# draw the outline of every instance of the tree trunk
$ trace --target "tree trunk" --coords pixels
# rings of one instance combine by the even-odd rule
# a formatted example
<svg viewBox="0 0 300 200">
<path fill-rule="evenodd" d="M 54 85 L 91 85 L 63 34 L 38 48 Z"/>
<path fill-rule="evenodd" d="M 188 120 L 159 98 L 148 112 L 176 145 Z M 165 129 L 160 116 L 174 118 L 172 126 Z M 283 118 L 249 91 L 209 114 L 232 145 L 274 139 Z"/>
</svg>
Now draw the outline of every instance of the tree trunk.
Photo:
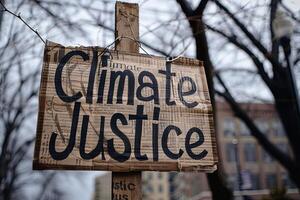
<svg viewBox="0 0 300 200">
<path fill-rule="evenodd" d="M 294 166 L 290 166 L 290 168 L 286 168 L 289 172 L 289 176 L 294 182 L 299 190 L 300 186 L 300 148 L 299 144 L 300 138 L 300 117 L 298 111 L 297 104 L 295 98 L 292 93 L 291 88 L 289 81 L 292 81 L 287 78 L 288 75 L 285 73 L 276 75 L 273 80 L 275 84 L 274 88 L 272 92 L 274 96 L 275 102 L 275 106 L 280 118 L 290 144 L 293 154 Z M 289 152 L 284 152 L 287 153 Z"/>
<path fill-rule="evenodd" d="M 216 114 L 215 99 L 214 94 L 215 94 L 214 90 L 213 77 L 213 66 L 210 59 L 207 41 L 203 22 L 202 18 L 190 21 L 190 25 L 193 32 L 194 37 L 196 41 L 196 55 L 197 59 L 204 61 L 204 66 L 208 85 L 211 101 L 213 107 L 214 125 L 216 133 L 217 138 Z M 222 174 L 222 167 L 219 163 L 218 168 L 214 173 L 207 174 L 207 178 L 212 194 L 213 200 L 229 200 L 233 199 L 233 195 L 231 190 L 227 187 Z"/>
<path fill-rule="evenodd" d="M 298 112 L 297 111 L 297 105 L 294 98 L 291 93 L 291 88 L 289 85 L 287 78 L 285 76 L 281 75 L 282 76 L 277 78 L 279 79 L 275 81 L 276 87 L 272 92 L 274 96 L 275 100 L 275 105 L 277 110 L 280 117 L 288 138 L 290 142 L 294 155 L 294 159 L 299 162 L 300 158 L 300 151 L 299 144 L 298 144 L 300 140 L 300 117 Z"/>
<path fill-rule="evenodd" d="M 3 21 L 4 11 L 1 11 L 0 14 L 0 34 L 1 36 L 2 25 Z M 5 5 L 5 0 L 0 0 L 1 4 Z"/>
</svg>

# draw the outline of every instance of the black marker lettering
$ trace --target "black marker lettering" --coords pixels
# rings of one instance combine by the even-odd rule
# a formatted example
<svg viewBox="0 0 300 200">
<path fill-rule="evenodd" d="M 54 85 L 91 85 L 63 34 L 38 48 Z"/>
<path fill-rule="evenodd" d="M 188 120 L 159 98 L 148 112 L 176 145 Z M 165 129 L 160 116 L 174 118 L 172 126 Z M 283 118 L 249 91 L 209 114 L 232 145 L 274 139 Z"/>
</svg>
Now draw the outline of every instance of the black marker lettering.
<svg viewBox="0 0 300 200">
<path fill-rule="evenodd" d="M 108 148 L 108 152 L 111 157 L 116 160 L 120 162 L 124 162 L 130 158 L 131 152 L 131 145 L 129 140 L 125 134 L 117 127 L 117 121 L 120 120 L 123 126 L 124 125 L 128 125 L 128 123 L 124 115 L 120 113 L 116 113 L 112 116 L 110 124 L 112 132 L 116 135 L 123 141 L 124 145 L 124 151 L 123 153 L 119 153 L 115 150 L 114 145 L 114 139 L 111 139 L 107 141 Z"/>
<path fill-rule="evenodd" d="M 95 76 L 98 62 L 98 52 L 97 50 L 93 50 L 93 57 L 90 71 L 88 84 L 86 100 L 86 103 L 91 104 L 92 104 L 93 100 L 93 92 Z"/>
<path fill-rule="evenodd" d="M 205 157 L 207 154 L 208 153 L 207 150 L 204 150 L 198 154 L 193 153 L 192 150 L 192 149 L 201 145 L 204 143 L 204 137 L 203 133 L 199 128 L 193 127 L 188 132 L 186 136 L 185 145 L 186 150 L 188 154 L 192 159 L 199 160 Z M 191 137 L 193 133 L 197 133 L 199 137 L 199 140 L 191 144 L 190 143 Z"/>
<path fill-rule="evenodd" d="M 176 105 L 176 102 L 174 101 L 169 100 L 171 99 L 171 82 L 172 76 L 176 76 L 176 74 L 171 72 L 171 64 L 170 62 L 166 62 L 166 70 L 159 70 L 159 73 L 166 75 L 166 86 L 165 84 L 166 90 L 166 104 L 170 106 L 172 105 Z"/>
<path fill-rule="evenodd" d="M 88 127 L 89 120 L 89 116 L 87 115 L 83 115 L 83 118 L 81 131 L 80 146 L 79 148 L 80 154 L 82 158 L 87 160 L 95 158 L 98 155 L 102 152 L 102 160 L 105 160 L 104 153 L 103 145 L 104 135 L 104 131 L 105 117 L 101 116 L 101 120 L 100 131 L 98 142 L 96 146 L 91 152 L 87 153 L 85 151 L 86 140 Z"/>
<path fill-rule="evenodd" d="M 89 58 L 88 54 L 82 51 L 78 51 L 72 51 L 66 54 L 61 60 L 56 70 L 55 75 L 55 86 L 56 92 L 60 99 L 65 102 L 70 103 L 75 101 L 81 98 L 82 97 L 82 93 L 80 92 L 78 92 L 72 96 L 68 96 L 64 91 L 62 87 L 62 72 L 65 65 L 72 57 L 77 55 L 82 57 L 84 61 L 88 60 Z"/>
<path fill-rule="evenodd" d="M 147 115 L 145 115 L 143 114 L 144 106 L 142 105 L 137 105 L 137 110 L 136 115 L 129 115 L 129 120 L 136 120 L 135 127 L 135 135 L 134 152 L 135 156 L 137 160 L 148 160 L 148 158 L 146 154 L 145 155 L 141 155 L 141 138 L 142 130 L 143 120 L 147 120 Z"/>
<path fill-rule="evenodd" d="M 134 100 L 135 80 L 134 73 L 129 70 L 125 70 L 123 71 L 112 71 L 110 77 L 110 82 L 109 91 L 108 95 L 107 104 L 112 104 L 114 92 L 115 83 L 118 76 L 119 78 L 120 76 L 119 81 L 117 95 L 117 104 L 122 104 L 122 98 L 124 90 L 125 80 L 126 76 L 128 80 L 128 95 L 127 104 L 130 105 L 134 105 Z"/>
<path fill-rule="evenodd" d="M 97 103 L 101 103 L 102 105 L 103 101 L 103 98 L 105 83 L 107 70 L 102 70 L 101 73 L 99 83 L 98 90 L 98 94 Z"/>
<path fill-rule="evenodd" d="M 135 190 L 135 184 L 132 183 L 128 183 L 128 190 L 132 190 L 130 191 Z"/>
<path fill-rule="evenodd" d="M 196 107 L 198 104 L 199 103 L 195 101 L 191 103 L 187 102 L 184 98 L 184 96 L 188 96 L 194 94 L 196 91 L 196 85 L 192 78 L 188 77 L 182 77 L 179 82 L 178 85 L 178 94 L 181 101 L 186 107 L 191 108 Z M 183 84 L 185 81 L 189 81 L 190 82 L 192 86 L 191 90 L 187 91 L 183 91 Z"/>
<path fill-rule="evenodd" d="M 174 160 L 178 159 L 182 156 L 183 152 L 183 151 L 181 148 L 178 153 L 172 153 L 168 147 L 168 143 L 169 135 L 172 129 L 173 130 L 175 131 L 177 136 L 178 136 L 182 133 L 180 129 L 176 126 L 172 125 L 170 125 L 164 130 L 162 138 L 162 148 L 165 154 L 170 158 Z"/>
<path fill-rule="evenodd" d="M 158 150 L 158 125 L 157 123 L 153 123 L 152 126 L 152 145 L 153 155 L 153 159 L 154 161 L 158 161 L 159 157 Z M 158 122 L 160 113 L 160 108 L 158 107 L 154 107 L 153 118 L 153 120 L 157 120 Z"/>
<path fill-rule="evenodd" d="M 158 84 L 156 79 L 154 75 L 151 73 L 147 71 L 143 71 L 139 74 L 138 81 L 140 85 L 137 89 L 136 94 L 136 95 L 139 100 L 146 101 L 150 101 L 154 100 L 155 105 L 156 104 L 159 104 Z M 153 90 L 153 94 L 147 97 L 142 96 L 142 90 L 147 87 L 148 87 L 152 89 Z M 144 77 L 146 76 L 150 79 L 152 83 L 144 83 Z"/>
<path fill-rule="evenodd" d="M 81 103 L 79 102 L 75 102 L 72 119 L 71 132 L 70 130 L 69 142 L 65 150 L 61 152 L 57 152 L 55 146 L 56 141 L 58 134 L 53 132 L 52 133 L 50 138 L 49 147 L 49 152 L 51 156 L 54 160 L 63 160 L 67 158 L 72 151 L 74 147 L 75 143 L 76 137 L 77 128 L 79 115 Z"/>
</svg>

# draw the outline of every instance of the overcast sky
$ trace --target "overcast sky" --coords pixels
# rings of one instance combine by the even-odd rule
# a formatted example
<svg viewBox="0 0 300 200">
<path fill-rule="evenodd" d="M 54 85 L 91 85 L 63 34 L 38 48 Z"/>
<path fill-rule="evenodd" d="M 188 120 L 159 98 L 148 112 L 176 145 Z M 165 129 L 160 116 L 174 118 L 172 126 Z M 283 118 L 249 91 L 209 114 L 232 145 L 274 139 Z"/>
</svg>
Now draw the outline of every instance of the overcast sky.
<svg viewBox="0 0 300 200">
<path fill-rule="evenodd" d="M 176 13 L 181 12 L 181 11 L 175 0 L 123 0 L 126 2 L 139 3 L 140 7 L 140 39 L 152 43 L 156 43 L 154 34 L 149 34 L 149 29 L 154 29 L 163 22 L 172 19 Z M 88 33 L 87 38 L 79 36 L 70 38 L 60 36 L 56 31 L 43 32 L 43 25 L 38 24 L 33 27 L 41 31 L 42 37 L 65 45 L 98 45 L 104 47 L 114 41 L 114 32 L 105 31 L 101 28 L 84 24 L 80 24 Z M 70 191 L 68 195 L 70 199 L 87 200 L 91 200 L 94 187 L 94 177 L 104 172 L 85 172 L 79 177 L 83 177 L 81 181 L 76 180 L 70 181 L 74 184 L 64 185 Z M 187 45 L 188 46 L 187 50 L 183 52 L 185 56 L 194 57 L 195 55 L 195 46 L 192 39 L 188 39 L 181 45 L 180 45 L 175 49 L 170 49 L 170 47 L 162 47 L 164 50 L 171 51 L 174 56 L 180 55 Z M 232 59 L 234 59 L 239 66 L 244 65 L 250 65 L 248 61 L 244 61 L 242 57 L 234 58 L 235 54 L 230 57 L 228 54 L 230 48 L 228 49 L 223 49 L 224 54 L 218 54 L 218 56 L 213 55 L 213 59 L 220 59 L 222 64 L 227 63 L 232 64 Z M 287 0 L 286 3 L 290 9 L 300 13 L 300 0 Z M 110 15 L 103 15 L 104 22 L 113 28 L 114 18 Z M 79 12 L 74 16 L 74 20 L 87 18 L 87 14 L 83 12 Z M 167 41 L 168 39 L 168 34 L 162 25 L 163 28 L 156 31 L 160 36 L 164 36 Z M 105 9 L 114 10 L 114 0 L 107 2 Z M 267 90 L 262 89 L 259 91 L 261 96 L 268 98 L 269 94 Z M 181 33 L 182 36 L 190 36 L 190 29 L 183 29 Z M 34 133 L 36 124 L 30 122 L 27 127 Z M 237 1 L 238 2 L 242 2 L 242 4 L 246 5 L 252 1 L 247 0 Z M 255 87 L 247 89 L 252 93 L 256 91 Z M 171 29 L 175 27 L 176 23 L 167 25 Z M 187 23 L 183 18 L 179 18 L 181 23 Z M 197 5 L 199 1 L 189 1 L 196 5 Z M 22 15 L 26 16 L 26 10 L 22 10 Z M 146 48 L 149 53 L 154 54 L 156 53 Z M 238 83 L 233 82 L 232 84 L 238 85 Z M 9 0 L 6 5 L 10 5 Z M 85 39 L 90 37 L 90 41 Z M 40 47 L 42 48 L 43 44 L 41 43 Z M 245 89 L 243 85 L 241 89 Z M 84 173 L 87 176 L 83 176 Z"/>
</svg>

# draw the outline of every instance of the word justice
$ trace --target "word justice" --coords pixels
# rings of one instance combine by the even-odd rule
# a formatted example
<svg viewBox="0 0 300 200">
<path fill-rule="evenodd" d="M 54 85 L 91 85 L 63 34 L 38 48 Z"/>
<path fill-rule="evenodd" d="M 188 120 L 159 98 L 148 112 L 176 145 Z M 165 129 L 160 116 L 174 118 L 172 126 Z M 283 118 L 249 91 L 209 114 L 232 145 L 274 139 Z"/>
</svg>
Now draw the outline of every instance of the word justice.
<svg viewBox="0 0 300 200">
<path fill-rule="evenodd" d="M 119 162 L 124 162 L 128 160 L 133 152 L 136 159 L 140 161 L 144 161 L 149 160 L 148 155 L 142 152 L 141 143 L 144 120 L 152 120 L 152 130 L 148 131 L 152 133 L 152 157 L 153 161 L 159 161 L 159 143 L 165 155 L 171 159 L 176 160 L 183 156 L 184 150 L 180 148 L 175 152 L 170 149 L 168 141 L 171 133 L 175 133 L 175 138 L 184 133 L 185 141 L 185 150 L 188 156 L 195 160 L 202 160 L 208 153 L 206 149 L 198 152 L 194 149 L 204 144 L 204 135 L 201 129 L 196 127 L 192 127 L 185 133 L 178 127 L 174 125 L 169 125 L 163 130 L 159 130 L 160 113 L 158 87 L 155 76 L 150 71 L 141 71 L 138 76 L 139 85 L 136 91 L 136 98 L 142 101 L 153 101 L 155 105 L 153 109 L 153 116 L 151 117 L 144 113 L 144 105 L 136 105 L 135 114 L 124 114 L 119 112 L 113 113 L 110 119 L 110 128 L 112 133 L 122 141 L 124 148 L 123 152 L 118 152 L 115 146 L 113 138 L 104 140 L 105 136 L 104 130 L 108 130 L 105 127 L 106 116 L 100 116 L 99 136 L 97 144 L 95 148 L 87 153 L 85 148 L 88 129 L 89 119 L 89 115 L 82 115 L 82 120 L 79 150 L 80 156 L 86 160 L 93 159 L 101 154 L 101 159 L 105 161 L 104 145 L 107 145 L 107 151 L 110 157 Z M 63 160 L 67 158 L 73 150 L 76 142 L 76 136 L 81 107 L 81 102 L 77 101 L 82 97 L 81 91 L 71 96 L 67 95 L 63 89 L 61 79 L 63 68 L 73 55 L 81 56 L 85 60 L 89 59 L 88 55 L 82 51 L 71 51 L 63 57 L 56 70 L 55 77 L 55 85 L 56 93 L 62 101 L 69 103 L 74 103 L 70 133 L 68 143 L 63 151 L 58 152 L 55 146 L 58 134 L 54 132 L 50 135 L 49 152 L 53 159 L 58 160 Z M 124 90 L 125 81 L 126 77 L 128 81 L 128 96 L 127 105 L 134 105 L 135 77 L 131 70 L 125 70 L 123 71 L 112 71 L 110 77 L 110 82 L 107 97 L 107 104 L 112 104 L 113 100 L 114 88 L 117 77 L 119 77 L 119 81 L 117 93 L 117 104 L 123 104 L 122 98 Z M 197 106 L 198 102 L 189 102 L 184 99 L 185 96 L 193 95 L 197 91 L 195 82 L 189 77 L 182 77 L 179 82 L 178 87 L 178 93 L 181 101 L 186 107 L 191 108 Z M 96 71 L 98 53 L 94 50 L 86 96 L 86 103 L 93 104 L 93 90 Z M 171 100 L 170 89 L 172 76 L 176 76 L 176 74 L 171 72 L 171 65 L 166 65 L 166 70 L 160 70 L 159 73 L 166 75 L 166 102 L 167 106 L 173 106 L 176 102 Z M 100 76 L 97 103 L 103 103 L 103 94 L 105 85 L 106 74 L 106 70 L 102 70 Z M 134 134 L 134 144 L 131 143 L 127 135 L 122 131 L 122 127 L 126 128 L 129 124 L 130 120 L 135 121 Z M 151 96 L 143 96 L 141 91 L 146 87 L 150 88 L 154 91 Z M 186 80 L 193 86 L 189 91 L 183 91 L 182 85 Z M 102 67 L 107 67 L 107 58 L 102 58 Z M 144 77 L 147 77 L 152 83 L 144 82 Z M 197 137 L 197 141 L 191 140 Z M 106 140 L 107 144 L 103 144 Z"/>
</svg>

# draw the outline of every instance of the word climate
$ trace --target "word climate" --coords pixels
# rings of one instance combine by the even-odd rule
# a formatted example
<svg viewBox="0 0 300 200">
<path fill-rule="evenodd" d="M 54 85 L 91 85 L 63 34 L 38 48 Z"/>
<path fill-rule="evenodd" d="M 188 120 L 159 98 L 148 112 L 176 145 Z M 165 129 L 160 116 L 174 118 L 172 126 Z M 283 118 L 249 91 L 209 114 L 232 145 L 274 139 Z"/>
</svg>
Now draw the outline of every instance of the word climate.
<svg viewBox="0 0 300 200">
<path fill-rule="evenodd" d="M 188 124 L 184 124 L 185 130 L 175 124 L 165 124 L 173 121 L 167 122 L 163 119 L 162 106 L 166 109 L 176 107 L 192 111 L 199 106 L 198 98 L 191 97 L 199 95 L 199 88 L 197 88 L 197 82 L 191 76 L 183 75 L 184 71 L 175 73 L 173 70 L 171 62 L 165 62 L 164 68 L 148 70 L 135 64 L 126 64 L 110 58 L 106 53 L 99 58 L 97 50 L 93 50 L 92 56 L 80 50 L 75 50 L 69 52 L 62 57 L 55 70 L 54 79 L 55 91 L 60 100 L 66 104 L 71 105 L 72 111 L 69 136 L 65 146 L 63 149 L 56 146 L 59 135 L 56 131 L 52 131 L 49 142 L 49 153 L 54 160 L 63 160 L 69 157 L 74 150 L 78 145 L 80 157 L 85 160 L 95 159 L 98 155 L 102 160 L 106 160 L 108 155 L 117 162 L 125 162 L 133 157 L 139 161 L 148 161 L 146 160 L 158 161 L 163 156 L 173 160 L 179 160 L 185 153 L 193 160 L 200 160 L 206 157 L 209 152 L 203 147 L 200 151 L 199 148 L 205 141 L 204 132 L 193 124 L 188 128 Z M 74 87 L 71 95 L 64 86 L 64 75 L 72 59 L 82 60 L 82 62 L 91 63 L 88 69 L 88 78 L 86 78 L 85 87 Z M 121 108 L 104 115 L 99 111 L 98 120 L 97 140 L 97 144 L 87 150 L 87 138 L 90 133 L 89 126 L 91 116 L 87 114 L 83 109 L 83 104 L 96 107 L 101 105 L 108 108 L 119 105 L 130 107 L 131 113 L 123 113 Z M 146 149 L 143 145 L 143 135 L 148 135 L 151 141 L 147 141 L 149 144 Z M 179 136 L 182 144 L 175 148 L 170 144 L 179 141 Z M 125 130 L 131 129 L 129 136 Z M 81 122 L 81 130 L 80 130 L 79 122 Z M 80 132 L 80 138 L 76 135 Z"/>
</svg>

